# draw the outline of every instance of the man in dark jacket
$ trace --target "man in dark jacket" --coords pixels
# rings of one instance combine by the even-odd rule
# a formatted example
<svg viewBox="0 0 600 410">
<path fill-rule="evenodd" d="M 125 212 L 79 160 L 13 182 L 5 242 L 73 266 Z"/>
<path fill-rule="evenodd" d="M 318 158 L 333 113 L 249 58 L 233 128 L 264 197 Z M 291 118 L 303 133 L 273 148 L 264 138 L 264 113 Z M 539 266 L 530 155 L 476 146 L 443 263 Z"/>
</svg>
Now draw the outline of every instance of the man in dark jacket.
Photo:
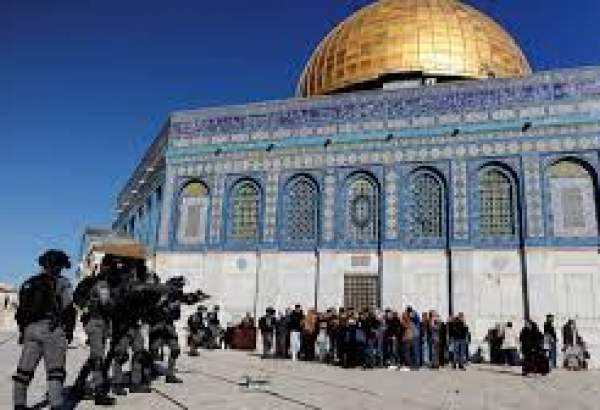
<svg viewBox="0 0 600 410">
<path fill-rule="evenodd" d="M 292 356 L 292 360 L 295 361 L 298 359 L 298 354 L 301 348 L 301 335 L 304 318 L 304 314 L 300 305 L 295 305 L 294 309 L 290 315 L 289 327 L 290 335 L 290 348 Z"/>
<path fill-rule="evenodd" d="M 452 366 L 455 370 L 458 364 L 458 369 L 465 370 L 465 366 L 467 354 L 467 347 L 469 331 L 464 319 L 464 315 L 462 312 L 449 323 L 449 337 L 453 347 L 453 351 Z"/>
</svg>

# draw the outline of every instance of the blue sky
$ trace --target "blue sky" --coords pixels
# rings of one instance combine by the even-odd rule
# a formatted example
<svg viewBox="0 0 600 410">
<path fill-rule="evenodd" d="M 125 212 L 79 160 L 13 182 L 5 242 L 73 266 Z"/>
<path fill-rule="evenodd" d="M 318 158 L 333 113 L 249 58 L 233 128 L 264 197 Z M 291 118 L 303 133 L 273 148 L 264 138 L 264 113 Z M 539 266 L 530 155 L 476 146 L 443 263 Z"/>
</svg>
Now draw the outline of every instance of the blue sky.
<svg viewBox="0 0 600 410">
<path fill-rule="evenodd" d="M 198 0 L 0 0 L 0 139 L 2 146 L 0 177 L 0 280 L 17 284 L 36 269 L 36 256 L 47 247 L 60 247 L 76 257 L 81 233 L 86 225 L 107 225 L 111 223 L 114 197 L 171 110 L 289 97 L 293 94 L 296 80 L 313 48 L 332 26 L 368 0 L 224 0 L 218 1 Z M 473 4 L 499 20 L 518 40 L 536 70 L 600 64 L 600 3 L 596 0 L 472 0 Z"/>
</svg>

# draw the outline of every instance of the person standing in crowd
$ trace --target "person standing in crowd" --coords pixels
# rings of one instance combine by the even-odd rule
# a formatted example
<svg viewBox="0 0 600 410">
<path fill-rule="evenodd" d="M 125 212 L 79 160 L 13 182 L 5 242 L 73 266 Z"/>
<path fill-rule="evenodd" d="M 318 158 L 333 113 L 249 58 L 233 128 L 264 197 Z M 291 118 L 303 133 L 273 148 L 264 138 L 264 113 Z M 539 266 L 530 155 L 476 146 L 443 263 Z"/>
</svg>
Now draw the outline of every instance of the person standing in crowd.
<svg viewBox="0 0 600 410">
<path fill-rule="evenodd" d="M 280 358 L 288 358 L 289 332 L 290 309 L 286 309 L 286 311 L 280 313 L 276 321 L 276 356 Z"/>
<path fill-rule="evenodd" d="M 431 352 L 430 331 L 430 313 L 426 312 L 422 312 L 422 317 L 420 329 L 421 341 L 421 348 L 422 366 L 429 367 L 431 363 L 430 350 Z"/>
<path fill-rule="evenodd" d="M 579 334 L 575 321 L 573 319 L 569 319 L 563 327 L 563 349 L 565 358 L 564 359 L 564 367 L 570 370 L 579 370 L 587 366 L 586 361 L 585 343 Z"/>
<path fill-rule="evenodd" d="M 298 303 L 294 308 L 290 315 L 289 325 L 290 337 L 290 347 L 292 358 L 294 362 L 298 360 L 298 355 L 301 349 L 301 335 L 303 327 L 304 318 L 304 314 L 300 305 Z"/>
<path fill-rule="evenodd" d="M 399 346 L 402 334 L 402 326 L 400 318 L 397 313 L 387 309 L 386 314 L 385 354 L 385 363 L 392 369 L 397 367 L 400 361 L 399 352 L 400 347 Z"/>
<path fill-rule="evenodd" d="M 409 314 L 411 330 L 412 330 L 412 339 L 413 343 L 412 350 L 412 356 L 411 360 L 413 369 L 418 369 L 421 365 L 422 359 L 421 355 L 422 353 L 421 332 L 421 328 L 420 317 L 418 312 L 414 311 L 410 305 L 407 309 Z"/>
<path fill-rule="evenodd" d="M 414 366 L 413 359 L 413 345 L 414 347 L 413 338 L 414 338 L 413 327 L 409 311 L 407 310 L 402 313 L 401 321 L 402 329 L 402 342 L 403 364 L 402 371 L 407 371 Z"/>
<path fill-rule="evenodd" d="M 442 326 L 441 325 L 439 316 L 436 311 L 432 311 L 430 314 L 431 356 L 431 369 L 439 369 L 440 365 L 440 350 L 442 350 L 441 339 Z"/>
<path fill-rule="evenodd" d="M 530 373 L 537 373 L 545 375 L 549 372 L 549 364 L 543 349 L 543 336 L 536 323 L 530 320 L 526 320 L 525 325 L 521 332 L 519 339 L 520 339 L 523 356 L 522 375 L 526 376 Z"/>
<path fill-rule="evenodd" d="M 464 315 L 462 312 L 449 323 L 449 334 L 450 342 L 452 345 L 452 366 L 455 370 L 458 365 L 458 369 L 465 370 L 466 359 L 467 355 L 467 347 L 469 331 L 464 319 Z"/>
<path fill-rule="evenodd" d="M 261 333 L 263 348 L 262 354 L 262 358 L 271 357 L 273 345 L 273 340 L 274 332 L 276 327 L 275 318 L 275 311 L 272 307 L 268 307 L 265 314 L 259 320 L 259 329 Z"/>
<path fill-rule="evenodd" d="M 307 361 L 312 361 L 315 357 L 315 343 L 317 331 L 318 319 L 317 315 L 314 309 L 309 309 L 307 312 L 302 325 L 302 335 L 301 346 L 302 358 Z"/>
<path fill-rule="evenodd" d="M 507 322 L 503 332 L 504 334 L 502 345 L 502 349 L 506 362 L 507 366 L 515 366 L 517 363 L 518 345 L 519 337 L 516 330 L 513 326 L 512 322 Z"/>
<path fill-rule="evenodd" d="M 330 345 L 330 340 L 327 329 L 328 327 L 328 322 L 324 319 L 319 321 L 319 332 L 316 339 L 315 346 L 315 353 L 317 358 L 321 363 L 325 363 L 329 361 L 330 353 L 331 352 Z"/>
<path fill-rule="evenodd" d="M 552 369 L 557 369 L 557 338 L 556 331 L 554 325 L 554 316 L 551 314 L 547 314 L 543 329 L 544 333 L 544 347 L 547 349 L 549 357 L 549 363 Z"/>
<path fill-rule="evenodd" d="M 383 311 L 378 310 L 375 315 L 374 328 L 374 337 L 376 356 L 376 364 L 379 366 L 383 366 L 385 363 L 385 337 L 387 330 L 387 323 L 385 319 L 385 315 Z"/>
<path fill-rule="evenodd" d="M 328 360 L 332 363 L 337 362 L 338 358 L 338 350 L 337 341 L 338 333 L 340 328 L 339 319 L 337 312 L 332 308 L 327 310 L 325 315 L 325 319 L 327 322 L 327 334 L 329 338 L 329 353 Z"/>
<path fill-rule="evenodd" d="M 19 304 L 16 314 L 17 322 L 23 347 L 16 371 L 14 375 L 13 400 L 15 410 L 27 410 L 27 391 L 40 360 L 44 360 L 47 380 L 48 396 L 51 409 L 56 410 L 63 408 L 63 386 L 66 376 L 65 370 L 67 346 L 72 340 L 76 317 L 76 312 L 73 305 L 71 284 L 68 279 L 61 275 L 62 269 L 69 269 L 71 265 L 68 256 L 60 250 L 50 250 L 41 255 L 38 261 L 43 271 L 24 282 L 19 292 Z"/>
</svg>

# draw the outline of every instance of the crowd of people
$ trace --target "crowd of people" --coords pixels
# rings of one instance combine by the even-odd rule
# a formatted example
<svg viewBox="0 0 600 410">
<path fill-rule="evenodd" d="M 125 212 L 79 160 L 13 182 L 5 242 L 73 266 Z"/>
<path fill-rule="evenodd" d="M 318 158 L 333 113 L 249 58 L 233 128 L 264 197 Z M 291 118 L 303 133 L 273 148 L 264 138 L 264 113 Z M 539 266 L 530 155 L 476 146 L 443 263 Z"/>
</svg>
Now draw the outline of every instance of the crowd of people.
<svg viewBox="0 0 600 410">
<path fill-rule="evenodd" d="M 519 333 L 514 327 L 512 322 L 498 323 L 489 331 L 486 337 L 489 347 L 491 363 L 500 365 L 504 364 L 512 366 L 519 364 L 519 349 L 523 356 L 524 373 L 535 372 L 531 370 L 542 368 L 539 372 L 547 372 L 551 369 L 557 368 L 558 347 L 558 340 L 554 322 L 554 315 L 548 314 L 541 330 L 534 321 L 526 321 L 523 328 Z M 563 367 L 570 370 L 577 370 L 586 369 L 589 356 L 585 342 L 578 331 L 574 320 L 569 319 L 562 328 L 562 337 Z M 547 362 L 548 369 L 544 370 Z"/>
<path fill-rule="evenodd" d="M 434 311 L 420 313 L 408 306 L 402 313 L 389 309 L 382 311 L 368 309 L 360 310 L 340 308 L 319 312 L 311 308 L 305 312 L 299 304 L 277 315 L 274 309 L 268 308 L 258 323 L 263 345 L 263 357 L 290 358 L 294 360 L 319 361 L 349 368 L 357 367 L 370 368 L 385 366 L 405 370 L 429 367 L 435 370 L 450 363 L 453 368 L 464 369 L 468 360 L 468 347 L 470 339 L 470 333 L 462 312 L 444 322 L 438 313 Z"/>
<path fill-rule="evenodd" d="M 386 367 L 391 369 L 412 370 L 423 368 L 438 369 L 450 364 L 453 369 L 465 369 L 468 362 L 484 362 L 483 354 L 480 348 L 471 355 L 469 349 L 471 334 L 462 312 L 444 322 L 436 311 L 419 313 L 410 306 L 401 312 L 390 309 L 383 311 L 369 309 L 357 310 L 350 308 L 329 309 L 322 313 L 310 308 L 305 313 L 300 304 L 296 306 L 278 314 L 273 308 L 268 308 L 258 322 L 264 358 L 287 358 L 293 360 L 318 361 L 348 368 L 359 367 L 365 368 Z M 513 366 L 522 366 L 523 375 L 534 373 L 546 375 L 557 366 L 557 338 L 552 315 L 548 315 L 542 332 L 535 321 L 527 320 L 519 331 L 512 322 L 497 325 L 489 331 L 486 340 L 489 345 L 489 361 L 493 364 Z M 564 368 L 572 370 L 586 369 L 589 354 L 573 320 L 569 320 L 562 328 Z"/>
</svg>

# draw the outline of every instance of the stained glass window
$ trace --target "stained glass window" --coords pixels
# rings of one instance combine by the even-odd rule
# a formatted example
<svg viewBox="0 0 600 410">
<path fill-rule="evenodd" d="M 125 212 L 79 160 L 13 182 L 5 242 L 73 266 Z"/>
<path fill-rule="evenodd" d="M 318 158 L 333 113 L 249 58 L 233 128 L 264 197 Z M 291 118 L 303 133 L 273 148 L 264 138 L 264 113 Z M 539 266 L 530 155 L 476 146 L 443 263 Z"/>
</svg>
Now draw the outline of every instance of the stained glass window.
<svg viewBox="0 0 600 410">
<path fill-rule="evenodd" d="M 207 187 L 202 182 L 193 182 L 186 185 L 181 194 L 179 208 L 179 216 L 178 239 L 180 243 L 187 244 L 197 244 L 206 242 L 206 235 L 208 219 L 208 212 L 209 196 Z"/>
<path fill-rule="evenodd" d="M 232 213 L 231 238 L 240 241 L 259 241 L 259 223 L 260 195 L 258 187 L 251 181 L 242 181 L 235 186 L 232 192 Z"/>
<path fill-rule="evenodd" d="M 489 169 L 482 172 L 479 179 L 480 231 L 482 236 L 511 236 L 515 234 L 515 213 L 513 185 L 511 179 L 497 169 Z"/>
<path fill-rule="evenodd" d="M 549 171 L 549 178 L 551 197 L 551 212 L 553 220 L 554 235 L 560 237 L 594 237 L 598 235 L 597 217 L 594 182 L 592 176 L 583 166 L 571 161 L 562 161 L 553 165 Z"/>
<path fill-rule="evenodd" d="M 298 242 L 307 242 L 316 241 L 317 237 L 318 209 L 318 188 L 315 182 L 306 176 L 298 176 L 289 182 L 283 201 L 284 208 L 283 213 L 284 235 L 286 240 Z"/>
<path fill-rule="evenodd" d="M 443 224 L 444 206 L 444 189 L 442 184 L 435 176 L 425 172 L 421 172 L 413 176 L 410 185 L 410 191 L 411 197 L 409 211 L 409 230 L 411 237 L 422 239 L 433 239 L 442 237 L 444 228 Z"/>
<path fill-rule="evenodd" d="M 356 241 L 370 241 L 377 240 L 378 236 L 379 207 L 378 188 L 374 180 L 370 177 L 366 175 L 361 175 L 351 181 L 348 190 L 346 209 L 346 222 L 348 239 Z"/>
</svg>

